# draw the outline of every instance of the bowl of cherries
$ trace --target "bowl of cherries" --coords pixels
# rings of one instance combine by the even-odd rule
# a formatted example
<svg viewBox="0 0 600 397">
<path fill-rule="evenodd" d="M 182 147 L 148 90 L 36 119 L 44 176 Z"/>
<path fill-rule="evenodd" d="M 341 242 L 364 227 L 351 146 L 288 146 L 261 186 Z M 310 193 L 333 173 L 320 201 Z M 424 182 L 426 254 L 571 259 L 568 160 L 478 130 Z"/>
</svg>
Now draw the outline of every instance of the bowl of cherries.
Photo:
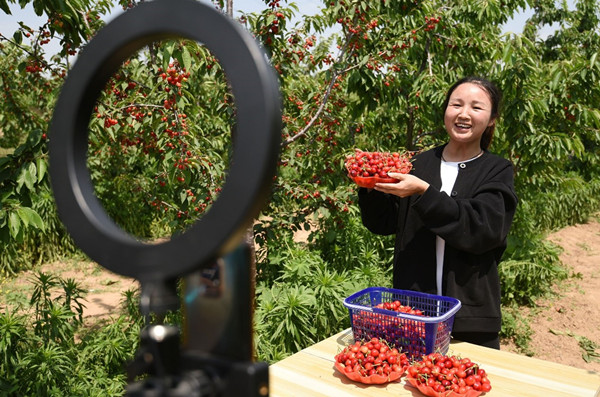
<svg viewBox="0 0 600 397">
<path fill-rule="evenodd" d="M 409 173 L 412 168 L 412 155 L 407 152 L 383 152 L 381 151 L 369 152 L 356 149 L 354 153 L 346 157 L 345 163 L 345 167 L 349 177 L 360 187 L 369 188 L 373 188 L 376 183 L 396 183 L 397 179 L 390 177 L 387 173 L 392 172 L 405 174 Z"/>
<path fill-rule="evenodd" d="M 383 384 L 399 380 L 404 374 L 410 363 L 406 355 L 394 347 L 389 345 L 384 339 L 378 338 L 373 338 L 366 340 L 359 340 L 345 347 L 335 357 L 334 365 L 337 370 L 351 380 L 357 382 L 365 384 Z"/>
<path fill-rule="evenodd" d="M 489 392 L 492 388 L 486 372 L 482 367 L 465 357 L 449 356 L 438 353 L 433 353 L 423 356 L 421 360 L 415 360 L 407 369 L 407 374 L 406 381 L 411 385 L 416 388 L 424 395 L 430 397 L 477 397 L 484 393 Z"/>
</svg>

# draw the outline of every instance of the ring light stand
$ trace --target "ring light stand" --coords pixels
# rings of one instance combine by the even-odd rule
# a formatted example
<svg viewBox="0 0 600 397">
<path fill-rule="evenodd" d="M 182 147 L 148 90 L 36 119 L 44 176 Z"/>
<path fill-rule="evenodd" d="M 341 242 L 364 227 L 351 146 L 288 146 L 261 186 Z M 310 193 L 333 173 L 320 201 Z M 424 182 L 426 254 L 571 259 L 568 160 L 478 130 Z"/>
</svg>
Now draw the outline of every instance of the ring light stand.
<svg viewBox="0 0 600 397">
<path fill-rule="evenodd" d="M 268 198 L 279 152 L 281 120 L 277 81 L 264 53 L 250 34 L 237 23 L 210 6 L 191 0 L 158 0 L 143 3 L 117 17 L 100 30 L 82 51 L 68 75 L 57 101 L 50 128 L 50 176 L 59 216 L 76 244 L 93 260 L 113 272 L 139 280 L 142 290 L 140 303 L 141 313 L 162 315 L 179 306 L 174 280 L 183 276 L 186 285 L 184 303 L 185 326 L 183 348 L 179 348 L 179 331 L 164 325 L 147 326 L 142 332 L 138 369 L 150 375 L 146 380 L 128 385 L 128 395 L 145 396 L 203 396 L 208 395 L 241 396 L 268 396 L 268 370 L 266 364 L 252 362 L 252 301 L 249 269 L 252 257 L 242 237 Z M 220 195 L 206 214 L 183 233 L 161 244 L 145 244 L 117 226 L 104 210 L 96 196 L 86 162 L 90 119 L 97 99 L 109 79 L 129 56 L 141 48 L 154 42 L 174 38 L 187 38 L 203 44 L 215 55 L 225 72 L 233 94 L 236 111 L 233 151 L 226 180 Z"/>
</svg>

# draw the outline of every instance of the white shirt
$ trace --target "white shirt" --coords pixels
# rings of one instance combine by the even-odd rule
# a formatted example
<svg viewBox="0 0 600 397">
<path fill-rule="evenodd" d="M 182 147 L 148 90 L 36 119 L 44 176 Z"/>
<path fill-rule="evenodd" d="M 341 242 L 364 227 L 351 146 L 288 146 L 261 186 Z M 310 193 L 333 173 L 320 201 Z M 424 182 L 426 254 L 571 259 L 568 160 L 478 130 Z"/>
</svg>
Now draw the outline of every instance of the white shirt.
<svg viewBox="0 0 600 397">
<path fill-rule="evenodd" d="M 475 158 L 469 160 L 457 162 L 450 162 L 442 160 L 440 167 L 440 172 L 442 183 L 440 191 L 444 192 L 449 196 L 450 196 L 459 171 L 459 164 L 469 162 L 480 156 L 476 156 Z M 442 296 L 442 281 L 445 244 L 445 240 L 438 236 L 436 236 L 436 280 L 437 294 Z"/>
</svg>

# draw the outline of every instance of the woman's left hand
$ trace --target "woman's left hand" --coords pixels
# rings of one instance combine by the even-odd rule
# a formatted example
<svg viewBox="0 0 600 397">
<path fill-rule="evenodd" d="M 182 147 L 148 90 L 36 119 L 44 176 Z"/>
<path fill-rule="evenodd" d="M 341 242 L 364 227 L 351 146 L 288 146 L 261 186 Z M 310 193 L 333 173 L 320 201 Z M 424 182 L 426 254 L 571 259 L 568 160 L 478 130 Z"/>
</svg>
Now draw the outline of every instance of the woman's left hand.
<svg viewBox="0 0 600 397">
<path fill-rule="evenodd" d="M 415 194 L 422 194 L 429 188 L 429 183 L 411 174 L 394 173 L 390 171 L 389 176 L 398 180 L 398 182 L 392 183 L 377 183 L 374 188 L 376 190 L 385 193 L 396 195 L 402 198 L 414 195 Z"/>
</svg>

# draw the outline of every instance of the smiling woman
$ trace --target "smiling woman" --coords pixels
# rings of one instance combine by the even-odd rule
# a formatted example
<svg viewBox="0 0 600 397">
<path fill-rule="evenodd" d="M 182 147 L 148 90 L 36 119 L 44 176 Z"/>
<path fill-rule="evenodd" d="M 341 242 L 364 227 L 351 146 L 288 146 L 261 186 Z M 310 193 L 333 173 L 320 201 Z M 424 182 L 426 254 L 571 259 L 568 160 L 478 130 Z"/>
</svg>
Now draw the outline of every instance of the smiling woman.
<svg viewBox="0 0 600 397">
<path fill-rule="evenodd" d="M 398 181 L 393 183 L 377 183 L 373 189 L 360 188 L 359 202 L 363 224 L 373 233 L 385 235 L 396 234 L 393 279 L 394 289 L 411 290 L 458 298 L 463 306 L 456 316 L 453 333 L 456 339 L 499 349 L 499 333 L 501 325 L 500 285 L 497 267 L 507 243 L 506 239 L 516 210 L 517 200 L 514 188 L 512 163 L 487 151 L 498 117 L 501 94 L 494 84 L 484 78 L 468 77 L 457 82 L 449 89 L 443 107 L 445 124 L 449 139 L 447 143 L 417 155 L 413 161 L 413 168 L 409 174 L 389 173 Z"/>
<path fill-rule="evenodd" d="M 496 121 L 499 116 L 499 105 L 501 101 L 501 92 L 492 84 L 486 80 L 475 78 L 469 78 L 458 81 L 450 90 L 443 107 L 445 108 L 444 123 L 450 139 L 442 154 L 442 159 L 456 162 L 472 159 L 481 155 L 489 146 L 492 140 L 496 125 Z"/>
</svg>

